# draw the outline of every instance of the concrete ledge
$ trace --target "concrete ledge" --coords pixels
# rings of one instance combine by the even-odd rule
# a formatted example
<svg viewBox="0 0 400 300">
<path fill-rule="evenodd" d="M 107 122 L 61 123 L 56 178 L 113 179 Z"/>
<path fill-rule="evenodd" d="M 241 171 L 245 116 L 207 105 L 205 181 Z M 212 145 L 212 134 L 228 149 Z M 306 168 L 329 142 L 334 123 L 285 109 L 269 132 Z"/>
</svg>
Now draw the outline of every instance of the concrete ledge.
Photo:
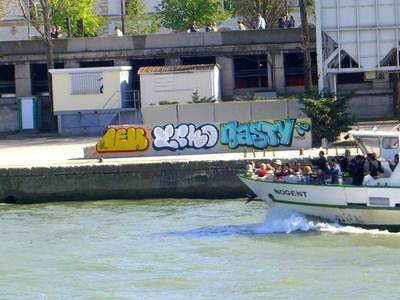
<svg viewBox="0 0 400 300">
<path fill-rule="evenodd" d="M 288 115 L 287 110 L 287 106 L 286 101 L 278 100 L 271 100 L 269 101 L 265 101 L 249 102 L 251 105 L 251 115 L 253 120 L 278 119 L 286 119 Z"/>
<path fill-rule="evenodd" d="M 178 123 L 185 122 L 195 123 L 198 122 L 215 122 L 214 108 L 214 104 L 210 103 L 203 103 L 199 104 L 195 104 L 177 105 L 178 113 Z"/>
<path fill-rule="evenodd" d="M 142 111 L 143 124 L 156 125 L 160 125 L 164 123 L 176 123 L 178 122 L 177 111 L 177 106 L 175 105 L 157 105 L 159 106 L 146 107 L 141 109 Z"/>
<path fill-rule="evenodd" d="M 217 122 L 228 122 L 234 120 L 241 122 L 245 122 L 251 120 L 251 102 L 230 102 L 226 103 L 215 103 L 215 118 Z"/>
</svg>

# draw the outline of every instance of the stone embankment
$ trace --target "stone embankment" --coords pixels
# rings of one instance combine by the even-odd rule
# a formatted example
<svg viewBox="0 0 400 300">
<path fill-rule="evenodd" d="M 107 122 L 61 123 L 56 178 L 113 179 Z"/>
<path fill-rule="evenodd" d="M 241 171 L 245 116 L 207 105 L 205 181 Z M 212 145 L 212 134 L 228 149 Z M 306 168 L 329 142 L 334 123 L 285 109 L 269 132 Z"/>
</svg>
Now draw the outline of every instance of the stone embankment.
<svg viewBox="0 0 400 300">
<path fill-rule="evenodd" d="M 236 175 L 244 170 L 244 166 L 249 162 L 245 160 L 235 161 L 202 161 L 180 162 L 157 162 L 142 164 L 97 164 L 86 166 L 16 168 L 0 169 L 0 202 L 19 203 L 34 203 L 58 201 L 68 201 L 114 199 L 178 198 L 205 198 L 216 199 L 244 197 L 249 191 Z"/>
</svg>

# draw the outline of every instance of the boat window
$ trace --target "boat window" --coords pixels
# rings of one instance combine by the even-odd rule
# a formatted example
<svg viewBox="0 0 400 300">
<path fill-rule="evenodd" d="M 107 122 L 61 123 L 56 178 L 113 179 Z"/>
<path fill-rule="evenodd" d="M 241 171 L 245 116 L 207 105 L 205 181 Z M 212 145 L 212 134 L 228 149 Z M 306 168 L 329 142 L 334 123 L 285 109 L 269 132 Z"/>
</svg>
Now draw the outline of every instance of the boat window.
<svg viewBox="0 0 400 300">
<path fill-rule="evenodd" d="M 397 137 L 384 137 L 382 141 L 382 145 L 383 149 L 398 149 L 399 145 L 399 141 Z"/>
<path fill-rule="evenodd" d="M 380 139 L 377 137 L 361 137 L 357 140 L 364 146 L 367 153 L 376 153 L 379 158 L 380 154 Z"/>
</svg>

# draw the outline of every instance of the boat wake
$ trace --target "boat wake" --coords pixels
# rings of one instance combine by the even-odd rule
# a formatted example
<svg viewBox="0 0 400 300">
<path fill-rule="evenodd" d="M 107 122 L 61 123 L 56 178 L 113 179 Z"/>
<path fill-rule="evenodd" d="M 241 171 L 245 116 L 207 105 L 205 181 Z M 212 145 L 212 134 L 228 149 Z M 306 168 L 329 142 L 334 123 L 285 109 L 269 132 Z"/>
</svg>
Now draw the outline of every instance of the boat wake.
<svg viewBox="0 0 400 300">
<path fill-rule="evenodd" d="M 337 223 L 331 223 L 309 218 L 299 213 L 284 209 L 274 208 L 267 212 L 264 222 L 255 229 L 255 233 L 264 234 L 288 234 L 296 232 L 324 232 L 338 234 L 342 233 L 353 234 L 362 234 L 385 235 L 400 235 L 400 233 L 394 233 L 386 230 L 370 229 L 365 229 L 360 227 L 348 226 L 344 226 Z"/>
<path fill-rule="evenodd" d="M 259 224 L 237 225 L 215 226 L 204 227 L 185 231 L 177 231 L 167 233 L 171 236 L 190 237 L 210 237 L 232 235 L 265 235 L 280 234 L 309 233 L 316 232 L 336 234 L 360 234 L 383 235 L 396 235 L 400 236 L 400 233 L 395 233 L 384 230 L 372 229 L 366 229 L 358 227 L 349 226 L 345 226 L 335 223 L 330 223 L 319 220 L 309 218 L 299 213 L 284 209 L 278 208 L 272 208 L 267 213 L 264 222 Z"/>
</svg>

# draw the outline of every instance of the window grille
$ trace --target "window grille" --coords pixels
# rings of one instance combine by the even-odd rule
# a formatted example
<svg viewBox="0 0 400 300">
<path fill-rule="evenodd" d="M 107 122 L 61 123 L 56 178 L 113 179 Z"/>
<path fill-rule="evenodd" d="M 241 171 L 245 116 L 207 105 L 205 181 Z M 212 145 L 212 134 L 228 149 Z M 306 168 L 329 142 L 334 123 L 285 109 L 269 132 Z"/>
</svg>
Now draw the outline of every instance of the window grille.
<svg viewBox="0 0 400 300">
<path fill-rule="evenodd" d="M 97 94 L 102 94 L 104 89 L 103 78 L 103 73 L 99 72 L 91 73 L 75 73 L 71 74 L 71 94 L 74 95 Z"/>
</svg>

